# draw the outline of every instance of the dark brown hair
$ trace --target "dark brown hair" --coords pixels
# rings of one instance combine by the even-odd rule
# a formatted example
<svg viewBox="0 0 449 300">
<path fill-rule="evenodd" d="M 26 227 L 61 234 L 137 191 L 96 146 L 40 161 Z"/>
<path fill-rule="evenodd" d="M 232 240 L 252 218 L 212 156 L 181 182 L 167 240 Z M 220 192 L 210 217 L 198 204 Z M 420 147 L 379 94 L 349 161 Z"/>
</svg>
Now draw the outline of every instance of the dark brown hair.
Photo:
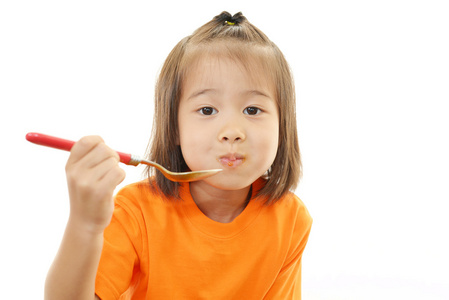
<svg viewBox="0 0 449 300">
<path fill-rule="evenodd" d="M 182 84 L 190 66 L 203 56 L 208 54 L 225 55 L 237 61 L 250 71 L 253 65 L 261 66 L 267 75 L 273 80 L 276 90 L 276 98 L 279 114 L 279 143 L 276 157 L 267 175 L 266 185 L 257 194 L 264 197 L 267 204 L 275 202 L 288 192 L 297 186 L 302 171 L 296 125 L 296 110 L 294 84 L 289 66 L 280 50 L 266 35 L 253 25 L 240 13 L 233 16 L 227 12 L 223 12 L 197 30 L 191 35 L 181 40 L 169 54 L 161 70 L 155 89 L 155 105 L 152 138 L 147 150 L 149 159 L 167 167 L 172 171 L 179 172 L 188 170 L 177 142 L 178 138 L 178 109 L 182 91 Z M 156 182 L 162 193 L 169 197 L 178 198 L 178 190 L 179 184 L 168 180 L 161 174 L 148 167 L 146 172 L 150 178 L 154 175 Z"/>
</svg>

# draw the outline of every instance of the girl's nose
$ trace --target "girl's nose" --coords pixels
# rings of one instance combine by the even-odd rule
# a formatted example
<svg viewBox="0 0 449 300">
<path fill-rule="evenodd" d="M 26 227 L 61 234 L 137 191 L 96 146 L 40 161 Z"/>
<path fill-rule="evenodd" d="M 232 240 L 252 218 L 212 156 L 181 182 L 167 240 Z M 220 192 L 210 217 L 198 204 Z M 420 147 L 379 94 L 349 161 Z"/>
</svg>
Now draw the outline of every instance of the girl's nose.
<svg viewBox="0 0 449 300">
<path fill-rule="evenodd" d="M 235 142 L 241 142 L 245 140 L 246 138 L 245 132 L 240 124 L 236 122 L 232 122 L 234 123 L 229 123 L 224 126 L 220 132 L 218 137 L 219 141 L 224 142 L 234 143 Z"/>
</svg>

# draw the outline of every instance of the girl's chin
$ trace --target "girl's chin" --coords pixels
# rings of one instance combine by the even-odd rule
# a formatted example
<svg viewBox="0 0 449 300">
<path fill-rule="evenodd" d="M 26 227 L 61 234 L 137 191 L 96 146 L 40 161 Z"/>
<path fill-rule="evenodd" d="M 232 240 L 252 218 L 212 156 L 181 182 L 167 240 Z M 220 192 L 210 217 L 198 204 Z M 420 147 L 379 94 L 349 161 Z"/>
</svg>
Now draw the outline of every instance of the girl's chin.
<svg viewBox="0 0 449 300">
<path fill-rule="evenodd" d="M 225 170 L 215 175 L 197 182 L 197 183 L 201 183 L 206 184 L 215 188 L 222 190 L 226 190 L 233 191 L 242 189 L 246 188 L 252 184 L 258 178 L 250 178 L 247 176 L 239 176 L 235 174 L 227 174 L 226 170 Z"/>
</svg>

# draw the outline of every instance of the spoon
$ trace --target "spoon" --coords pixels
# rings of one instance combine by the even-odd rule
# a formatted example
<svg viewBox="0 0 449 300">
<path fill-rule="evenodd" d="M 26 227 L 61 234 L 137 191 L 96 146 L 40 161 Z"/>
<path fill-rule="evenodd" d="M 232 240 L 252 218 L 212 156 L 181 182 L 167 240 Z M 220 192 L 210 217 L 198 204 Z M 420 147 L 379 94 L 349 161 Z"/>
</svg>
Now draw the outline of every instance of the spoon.
<svg viewBox="0 0 449 300">
<path fill-rule="evenodd" d="M 133 155 L 116 151 L 120 157 L 120 162 L 124 163 L 124 164 L 136 166 L 140 164 L 143 164 L 155 167 L 157 169 L 168 179 L 175 182 L 188 182 L 201 180 L 216 174 L 222 171 L 222 169 L 203 170 L 187 172 L 173 172 L 168 170 L 159 164 L 154 162 L 142 159 L 134 155 Z M 30 142 L 40 145 L 62 150 L 69 151 L 76 142 L 39 133 L 30 132 L 26 135 L 26 139 Z"/>
</svg>

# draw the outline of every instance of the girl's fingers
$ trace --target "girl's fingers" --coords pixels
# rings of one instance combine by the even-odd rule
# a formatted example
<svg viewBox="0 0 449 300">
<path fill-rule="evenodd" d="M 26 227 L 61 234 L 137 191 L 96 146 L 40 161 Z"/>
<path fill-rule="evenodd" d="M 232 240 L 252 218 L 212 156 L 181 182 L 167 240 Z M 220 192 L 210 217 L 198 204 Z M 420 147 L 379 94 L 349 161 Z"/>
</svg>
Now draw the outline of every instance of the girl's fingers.
<svg viewBox="0 0 449 300">
<path fill-rule="evenodd" d="M 123 180 L 122 176 L 126 173 L 119 167 L 118 163 L 119 161 L 114 157 L 108 157 L 99 163 L 94 167 L 90 169 L 90 177 L 92 182 L 103 181 L 111 182 L 112 185 L 117 185 Z M 115 184 L 118 180 L 119 182 Z"/>
<path fill-rule="evenodd" d="M 123 181 L 125 177 L 125 171 L 119 167 L 117 162 L 112 159 L 104 161 L 89 172 L 87 172 L 82 175 L 77 175 L 74 177 L 69 177 L 69 186 L 73 192 L 73 196 L 81 196 L 73 198 L 85 202 L 89 202 L 93 205 L 99 201 L 99 202 L 112 200 L 113 192 L 117 185 Z"/>
<path fill-rule="evenodd" d="M 87 228 L 93 228 L 103 230 L 109 223 L 112 215 L 113 207 L 113 192 L 117 185 L 122 182 L 125 177 L 125 172 L 119 166 L 119 156 L 115 151 L 106 146 L 101 138 L 96 136 L 84 137 L 72 147 L 71 154 L 66 166 L 66 171 L 71 207 L 71 219 L 75 220 Z"/>
<path fill-rule="evenodd" d="M 116 151 L 112 150 L 106 145 L 101 137 L 97 136 L 88 136 L 81 139 L 72 147 L 71 154 L 67 162 L 66 169 L 72 168 L 76 165 L 78 168 L 89 169 L 94 167 L 99 164 L 103 161 L 110 158 L 114 158 L 118 162 L 120 158 L 119 157 Z"/>
<path fill-rule="evenodd" d="M 84 157 L 93 149 L 100 143 L 104 143 L 103 139 L 101 137 L 97 136 L 88 136 L 81 138 L 79 141 L 74 144 L 71 150 L 71 154 L 68 160 L 67 164 L 73 164 L 75 163 Z"/>
<path fill-rule="evenodd" d="M 66 172 L 69 185 L 72 191 L 78 191 L 82 194 L 95 194 L 92 190 L 102 181 L 107 183 L 101 186 L 108 189 L 107 193 L 112 192 L 116 186 L 124 179 L 124 171 L 118 166 L 119 162 L 119 157 L 117 152 L 106 146 L 101 138 L 97 136 L 89 136 L 82 139 L 73 146 L 69 159 L 66 166 Z M 103 193 L 103 191 L 98 192 Z"/>
<path fill-rule="evenodd" d="M 99 142 L 101 143 L 96 144 L 94 148 L 93 148 L 83 157 L 76 163 L 86 168 L 94 168 L 101 163 L 106 160 L 113 160 L 117 164 L 120 160 L 118 153 L 107 146 L 104 142 Z"/>
<path fill-rule="evenodd" d="M 125 171 L 116 164 L 109 168 L 107 168 L 107 170 L 99 180 L 99 185 L 103 186 L 106 190 L 111 190 L 113 191 L 117 185 L 121 183 L 124 179 L 126 175 Z"/>
</svg>

